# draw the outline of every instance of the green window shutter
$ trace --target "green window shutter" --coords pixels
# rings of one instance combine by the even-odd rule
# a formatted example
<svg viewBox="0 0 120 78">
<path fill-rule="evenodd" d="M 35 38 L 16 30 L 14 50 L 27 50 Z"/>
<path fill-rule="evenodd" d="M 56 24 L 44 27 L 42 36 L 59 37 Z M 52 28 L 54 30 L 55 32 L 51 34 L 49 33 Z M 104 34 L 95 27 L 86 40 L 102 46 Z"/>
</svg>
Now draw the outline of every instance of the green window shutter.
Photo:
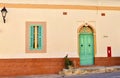
<svg viewBox="0 0 120 78">
<path fill-rule="evenodd" d="M 38 49 L 41 50 L 43 46 L 43 30 L 42 26 L 38 26 L 37 29 L 38 27 Z"/>
<path fill-rule="evenodd" d="M 34 49 L 42 50 L 43 46 L 43 27 L 41 26 L 36 26 L 37 28 L 37 35 L 36 33 L 37 37 L 37 48 L 35 48 L 35 26 L 31 25 L 30 28 L 29 32 L 30 30 L 30 39 L 29 43 L 30 41 L 29 48 L 31 50 L 36 50 Z"/>
<path fill-rule="evenodd" d="M 30 48 L 29 46 L 30 50 L 32 50 L 34 49 L 34 26 L 30 26 Z"/>
</svg>

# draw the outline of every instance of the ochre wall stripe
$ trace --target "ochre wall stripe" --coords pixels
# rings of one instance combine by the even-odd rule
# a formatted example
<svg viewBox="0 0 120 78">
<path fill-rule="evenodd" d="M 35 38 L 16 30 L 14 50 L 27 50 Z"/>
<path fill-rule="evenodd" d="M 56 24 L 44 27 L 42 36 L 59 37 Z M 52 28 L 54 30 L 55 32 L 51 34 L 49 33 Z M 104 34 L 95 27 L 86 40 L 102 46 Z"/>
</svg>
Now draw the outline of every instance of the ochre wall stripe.
<svg viewBox="0 0 120 78">
<path fill-rule="evenodd" d="M 118 6 L 115 7 L 111 6 L 95 6 L 81 5 L 61 5 L 47 4 L 19 4 L 5 3 L 0 3 L 0 7 L 6 6 L 8 8 L 27 8 L 40 9 L 67 9 L 80 10 L 120 10 L 120 7 Z"/>
</svg>

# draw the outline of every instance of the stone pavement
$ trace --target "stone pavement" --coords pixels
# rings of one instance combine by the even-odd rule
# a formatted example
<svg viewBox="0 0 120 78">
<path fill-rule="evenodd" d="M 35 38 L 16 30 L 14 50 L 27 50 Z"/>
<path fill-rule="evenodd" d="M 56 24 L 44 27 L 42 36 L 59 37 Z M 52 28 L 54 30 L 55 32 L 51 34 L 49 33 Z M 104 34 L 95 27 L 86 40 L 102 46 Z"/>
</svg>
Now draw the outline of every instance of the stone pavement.
<svg viewBox="0 0 120 78">
<path fill-rule="evenodd" d="M 71 70 L 66 72 L 69 74 L 64 74 L 60 75 L 56 74 L 46 75 L 35 75 L 21 76 L 7 77 L 0 77 L 1 78 L 120 78 L 120 66 L 112 66 L 108 67 L 92 67 L 80 68 L 76 69 L 82 71 L 82 72 L 76 74 L 75 75 L 73 71 L 75 70 Z M 72 71 L 72 73 L 70 72 Z"/>
<path fill-rule="evenodd" d="M 62 78 L 63 76 L 56 74 L 52 74 L 50 75 L 32 75 L 20 76 L 8 77 L 0 77 L 1 78 Z"/>
<path fill-rule="evenodd" d="M 111 72 L 107 73 L 103 73 L 91 74 L 79 75 L 65 76 L 64 77 L 60 75 L 38 75 L 24 76 L 10 77 L 0 77 L 1 78 L 120 78 L 120 72 Z"/>
<path fill-rule="evenodd" d="M 108 66 L 110 67 L 100 66 L 99 67 L 97 66 L 95 67 L 91 67 L 79 68 L 75 69 L 77 68 L 64 69 L 58 74 L 67 76 L 76 75 L 80 75 L 87 74 L 91 74 L 94 73 L 92 74 L 96 73 L 100 73 L 113 72 L 120 71 L 120 66 Z"/>
<path fill-rule="evenodd" d="M 120 78 L 120 72 L 110 72 L 108 73 L 103 73 L 91 74 L 81 75 L 71 76 L 67 76 L 63 78 Z"/>
</svg>

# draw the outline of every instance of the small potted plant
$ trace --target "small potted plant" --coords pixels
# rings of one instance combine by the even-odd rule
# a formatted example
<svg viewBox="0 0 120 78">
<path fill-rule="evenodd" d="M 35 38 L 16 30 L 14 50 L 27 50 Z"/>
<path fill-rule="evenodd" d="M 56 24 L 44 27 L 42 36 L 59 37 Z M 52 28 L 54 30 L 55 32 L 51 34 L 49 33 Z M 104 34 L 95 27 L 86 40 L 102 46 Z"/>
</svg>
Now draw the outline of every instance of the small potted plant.
<svg viewBox="0 0 120 78">
<path fill-rule="evenodd" d="M 68 53 L 65 57 L 65 68 L 68 69 L 72 67 L 73 67 L 73 63 L 68 57 Z"/>
</svg>

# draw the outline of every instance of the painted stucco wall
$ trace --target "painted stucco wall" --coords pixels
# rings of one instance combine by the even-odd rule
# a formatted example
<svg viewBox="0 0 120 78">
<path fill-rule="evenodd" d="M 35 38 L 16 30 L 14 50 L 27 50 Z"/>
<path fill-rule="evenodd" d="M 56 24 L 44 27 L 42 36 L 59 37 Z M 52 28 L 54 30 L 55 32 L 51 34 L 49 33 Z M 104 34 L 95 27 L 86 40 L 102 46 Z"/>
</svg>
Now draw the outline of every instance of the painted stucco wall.
<svg viewBox="0 0 120 78">
<path fill-rule="evenodd" d="M 120 5 L 120 1 L 118 0 L 50 0 L 52 1 L 48 0 L 0 0 L 0 3 L 16 3 L 14 4 L 18 3 L 19 5 L 19 3 L 26 4 L 60 4 L 65 5 L 63 4 L 68 5 L 91 5 L 104 6 L 119 6 Z"/>
<path fill-rule="evenodd" d="M 97 52 L 96 57 L 106 57 L 107 55 L 107 46 L 111 46 L 112 48 L 112 55 L 115 56 L 120 56 L 119 52 L 120 50 L 119 45 L 120 47 L 120 41 L 119 43 L 120 37 L 120 30 L 119 32 L 120 26 L 120 22 L 119 24 L 120 16 L 120 11 L 108 11 L 88 10 L 79 10 L 57 9 L 35 9 L 11 8 L 7 8 L 8 11 L 6 19 L 6 23 L 4 24 L 1 16 L 0 23 L 0 58 L 54 58 L 58 57 L 62 58 L 67 54 L 69 54 L 69 57 L 79 57 L 78 52 L 78 37 L 77 30 L 80 26 L 86 22 L 93 26 L 96 31 L 96 40 Z M 25 23 L 28 21 L 37 22 L 46 22 L 47 26 L 47 51 L 46 53 L 26 53 L 25 50 L 25 25 L 26 27 Z M 101 16 L 102 11 L 103 12 L 106 13 L 106 16 Z M 67 12 L 68 13 L 67 15 L 63 15 L 63 12 Z"/>
</svg>

